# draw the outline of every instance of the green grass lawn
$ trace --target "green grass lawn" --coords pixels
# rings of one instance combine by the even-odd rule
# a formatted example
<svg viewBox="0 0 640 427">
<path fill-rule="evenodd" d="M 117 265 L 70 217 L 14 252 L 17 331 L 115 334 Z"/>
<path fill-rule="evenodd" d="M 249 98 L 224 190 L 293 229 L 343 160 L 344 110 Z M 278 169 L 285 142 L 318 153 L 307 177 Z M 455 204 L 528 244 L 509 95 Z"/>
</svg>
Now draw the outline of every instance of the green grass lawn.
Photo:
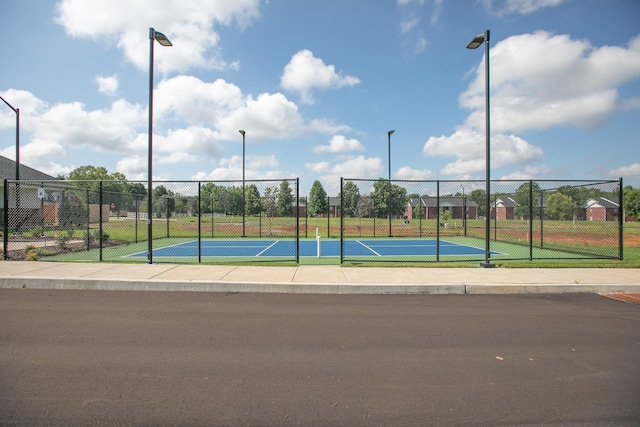
<svg viewBox="0 0 640 427">
<path fill-rule="evenodd" d="M 580 251 L 579 247 L 552 241 L 554 236 L 588 236 L 592 239 L 607 246 L 613 257 L 617 256 L 617 222 L 602 223 L 561 221 L 544 221 L 543 233 L 539 233 L 540 224 L 529 225 L 529 221 L 501 220 L 497 224 L 492 221 L 492 235 L 497 232 L 498 242 L 491 241 L 491 248 L 505 253 L 522 253 L 521 258 L 527 258 L 529 232 L 533 235 L 535 244 L 544 237 L 545 252 L 537 248 L 534 257 L 554 258 L 553 251 Z M 197 217 L 159 218 L 153 220 L 154 247 L 155 240 L 227 238 L 238 238 L 245 232 L 248 237 L 277 238 L 291 238 L 295 236 L 296 218 L 281 218 L 247 217 L 243 228 L 242 216 L 229 217 L 201 218 L 200 224 Z M 623 240 L 623 260 L 603 259 L 560 259 L 506 260 L 497 255 L 492 261 L 499 267 L 587 267 L 598 268 L 607 267 L 640 268 L 640 223 L 624 223 Z M 393 237 L 425 237 L 451 240 L 473 238 L 484 239 L 484 220 L 468 220 L 465 229 L 461 220 L 451 220 L 446 227 L 440 226 L 433 220 L 412 220 L 408 222 L 396 218 L 392 222 Z M 121 261 L 120 252 L 146 251 L 148 228 L 147 222 L 113 217 L 103 224 L 103 231 L 111 239 L 122 244 L 104 249 L 103 261 Z M 345 218 L 342 223 L 346 234 L 351 238 L 387 237 L 389 233 L 389 222 L 385 219 L 369 219 Z M 315 238 L 316 231 L 322 238 L 340 238 L 341 218 L 299 218 L 300 238 Z M 440 263 L 402 260 L 381 262 L 346 261 L 344 265 L 353 266 L 371 266 L 400 267 L 404 266 L 421 267 L 459 267 L 478 266 L 478 261 L 448 262 L 441 259 Z M 65 255 L 59 260 L 77 260 L 98 261 L 97 256 L 93 250 Z M 339 264 L 339 258 L 309 258 L 300 258 L 300 264 Z M 78 228 L 73 231 L 73 238 L 80 239 L 89 231 L 98 229 L 98 224 L 92 224 L 90 229 Z M 60 230 L 47 230 L 46 234 L 53 239 Z M 473 246 L 484 247 L 483 240 Z M 583 247 L 588 251 L 590 243 L 584 243 Z"/>
</svg>

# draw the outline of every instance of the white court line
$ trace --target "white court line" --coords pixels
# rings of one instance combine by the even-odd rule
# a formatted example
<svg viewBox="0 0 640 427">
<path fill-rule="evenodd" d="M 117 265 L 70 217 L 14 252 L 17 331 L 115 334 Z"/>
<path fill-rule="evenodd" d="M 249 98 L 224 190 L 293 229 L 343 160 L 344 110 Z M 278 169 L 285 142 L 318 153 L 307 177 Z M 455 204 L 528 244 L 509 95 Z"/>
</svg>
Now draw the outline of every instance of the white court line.
<svg viewBox="0 0 640 427">
<path fill-rule="evenodd" d="M 256 253 L 255 257 L 259 257 L 260 256 L 265 252 L 271 248 L 275 245 L 281 241 L 274 241 L 273 243 L 257 254 Z"/>
<path fill-rule="evenodd" d="M 362 241 L 356 240 L 356 242 L 360 244 L 370 251 L 374 253 L 374 254 L 378 256 L 382 256 L 370 247 L 361 242 Z"/>
</svg>

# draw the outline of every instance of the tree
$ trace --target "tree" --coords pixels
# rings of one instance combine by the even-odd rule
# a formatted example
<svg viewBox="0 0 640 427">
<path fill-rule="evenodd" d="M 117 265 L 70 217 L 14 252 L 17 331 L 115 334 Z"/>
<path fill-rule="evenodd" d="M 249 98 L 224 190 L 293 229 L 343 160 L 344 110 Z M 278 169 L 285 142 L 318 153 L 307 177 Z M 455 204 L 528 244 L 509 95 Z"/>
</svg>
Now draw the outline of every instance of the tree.
<svg viewBox="0 0 640 427">
<path fill-rule="evenodd" d="M 293 193 L 288 181 L 284 179 L 280 184 L 280 186 L 277 195 L 277 211 L 280 216 L 289 216 L 293 215 L 294 209 L 293 203 L 294 199 Z"/>
<path fill-rule="evenodd" d="M 275 214 L 277 210 L 277 202 L 276 189 L 268 187 L 264 190 L 264 194 L 262 198 L 262 206 L 264 211 L 269 219 L 269 235 L 273 234 L 272 233 L 272 219 Z"/>
<path fill-rule="evenodd" d="M 638 218 L 640 217 L 640 189 L 635 189 L 630 186 L 625 186 L 623 190 L 624 208 L 624 213 L 626 216 Z"/>
<path fill-rule="evenodd" d="M 77 196 L 73 191 L 66 190 L 62 192 L 62 198 L 59 209 L 59 224 L 71 231 L 76 227 L 87 223 L 88 218 L 88 209 L 86 204 L 81 202 Z"/>
<path fill-rule="evenodd" d="M 312 216 L 315 215 L 322 215 L 328 211 L 328 207 L 327 194 L 322 185 L 318 180 L 315 180 L 312 185 L 309 196 L 308 207 L 307 205 L 308 214 Z"/>
<path fill-rule="evenodd" d="M 541 190 L 539 184 L 535 182 L 532 183 L 526 182 L 519 187 L 516 191 L 513 198 L 516 203 L 515 212 L 514 211 L 516 217 L 529 218 L 530 214 L 530 203 L 533 210 L 533 216 L 534 218 L 539 216 L 538 207 L 540 206 L 539 195 Z M 530 187 L 533 189 L 533 196 L 531 197 Z"/>
<path fill-rule="evenodd" d="M 227 194 L 226 205 L 227 212 L 233 215 L 241 215 L 243 211 L 242 208 L 242 200 L 243 202 L 242 194 L 243 188 L 241 187 L 231 186 L 233 187 L 228 188 L 226 194 Z"/>
<path fill-rule="evenodd" d="M 545 213 L 546 212 L 550 219 L 565 220 L 572 219 L 576 211 L 577 205 L 570 196 L 557 192 L 548 195 Z"/>
<path fill-rule="evenodd" d="M 156 217 L 161 218 L 164 212 L 168 218 L 171 216 L 171 212 L 175 212 L 175 196 L 173 192 L 167 189 L 162 185 L 153 188 L 153 199 L 154 207 L 153 211 Z"/>
<path fill-rule="evenodd" d="M 358 187 L 355 183 L 351 181 L 347 181 L 343 186 L 343 192 L 341 196 L 342 204 L 341 208 L 343 213 L 352 217 L 361 216 L 362 212 L 359 212 L 362 205 L 359 202 L 361 197 L 360 192 Z"/>
<path fill-rule="evenodd" d="M 468 197 L 469 200 L 475 202 L 478 206 L 478 215 L 487 217 L 486 200 L 486 194 L 485 190 L 481 189 L 472 190 Z"/>
<path fill-rule="evenodd" d="M 132 196 L 127 190 L 126 176 L 116 171 L 110 174 L 106 168 L 87 165 L 74 169 L 69 175 L 69 180 L 77 181 L 73 185 L 79 189 L 84 190 L 77 193 L 80 198 L 85 199 L 87 203 L 96 204 L 100 203 L 100 190 L 102 190 L 102 203 L 115 206 L 116 209 L 126 208 L 131 204 Z"/>
<path fill-rule="evenodd" d="M 260 194 L 256 185 L 255 184 L 251 184 L 245 188 L 245 211 L 246 215 L 259 215 L 261 210 L 261 205 Z"/>
<path fill-rule="evenodd" d="M 372 202 L 374 206 L 374 216 L 381 218 L 392 216 L 402 216 L 404 214 L 408 200 L 406 188 L 395 185 L 396 184 L 391 185 L 391 207 L 389 210 L 389 180 L 380 177 L 374 184 L 373 187 Z"/>
</svg>

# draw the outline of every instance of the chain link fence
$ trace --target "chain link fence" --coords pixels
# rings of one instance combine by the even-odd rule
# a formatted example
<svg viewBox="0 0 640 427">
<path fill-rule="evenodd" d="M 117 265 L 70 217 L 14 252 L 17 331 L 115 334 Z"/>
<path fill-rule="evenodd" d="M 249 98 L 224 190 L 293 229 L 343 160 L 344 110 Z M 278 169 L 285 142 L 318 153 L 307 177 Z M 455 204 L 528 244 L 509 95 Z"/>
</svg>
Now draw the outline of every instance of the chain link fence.
<svg viewBox="0 0 640 427">
<path fill-rule="evenodd" d="M 622 259 L 622 180 L 600 181 L 503 180 L 491 182 L 490 207 L 486 207 L 485 181 L 413 181 L 387 180 L 382 178 L 377 180 L 353 179 L 341 179 L 340 203 L 341 233 L 341 262 L 420 261 L 481 261 L 487 258 L 495 260 L 572 259 Z M 490 253 L 486 253 L 486 220 L 490 222 Z"/>
<path fill-rule="evenodd" d="M 489 259 L 495 260 L 574 259 L 622 259 L 622 181 L 499 180 L 491 183 L 490 205 L 486 207 L 485 182 L 480 180 L 420 181 L 341 179 L 339 197 L 327 196 L 325 209 L 312 217 L 307 215 L 308 198 L 299 196 L 299 179 L 277 180 L 213 181 L 171 181 L 154 183 L 150 208 L 146 182 L 122 181 L 18 181 L 4 180 L 2 214 L 3 255 L 5 259 L 25 259 L 59 261 L 93 261 L 194 263 L 284 261 L 299 262 L 300 238 L 311 240 L 316 236 L 339 242 L 340 262 L 392 262 L 483 261 L 486 256 L 486 225 L 489 220 Z"/>
<path fill-rule="evenodd" d="M 298 261 L 299 218 L 301 213 L 298 178 L 277 180 L 212 181 L 171 181 L 154 183 L 150 207 L 145 183 L 129 181 L 18 181 L 4 180 L 2 214 L 3 248 L 4 258 L 58 261 L 176 262 L 180 263 L 246 261 Z M 243 241 L 242 246 L 251 246 L 252 241 L 286 241 L 290 243 L 269 256 L 258 256 L 234 252 L 232 246 L 241 246 L 233 241 Z"/>
</svg>

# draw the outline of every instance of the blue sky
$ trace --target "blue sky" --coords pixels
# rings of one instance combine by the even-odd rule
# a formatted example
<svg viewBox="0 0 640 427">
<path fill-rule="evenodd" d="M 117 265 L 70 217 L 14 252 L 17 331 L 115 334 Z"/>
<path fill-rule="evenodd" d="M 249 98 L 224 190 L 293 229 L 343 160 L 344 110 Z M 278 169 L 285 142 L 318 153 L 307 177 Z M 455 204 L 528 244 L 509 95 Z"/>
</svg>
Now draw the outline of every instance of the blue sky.
<svg viewBox="0 0 640 427">
<path fill-rule="evenodd" d="M 113 0 L 108 2 L 88 0 L 0 0 L 0 58 L 0 95 L 21 111 L 21 162 L 56 177 L 84 165 L 102 166 L 133 180 L 147 180 L 149 26 L 166 34 L 174 46 L 155 45 L 154 138 L 154 180 L 233 180 L 242 178 L 242 129 L 246 130 L 246 179 L 300 178 L 302 195 L 307 194 L 314 180 L 319 180 L 330 195 L 338 195 L 340 178 L 375 178 L 388 176 L 388 129 L 397 131 L 391 136 L 392 179 L 484 179 L 484 48 L 469 51 L 465 46 L 477 34 L 490 29 L 492 179 L 625 179 L 625 183 L 640 188 L 640 3 L 636 0 L 301 0 L 180 0 Z M 15 158 L 15 113 L 0 103 L 0 155 Z"/>
</svg>

